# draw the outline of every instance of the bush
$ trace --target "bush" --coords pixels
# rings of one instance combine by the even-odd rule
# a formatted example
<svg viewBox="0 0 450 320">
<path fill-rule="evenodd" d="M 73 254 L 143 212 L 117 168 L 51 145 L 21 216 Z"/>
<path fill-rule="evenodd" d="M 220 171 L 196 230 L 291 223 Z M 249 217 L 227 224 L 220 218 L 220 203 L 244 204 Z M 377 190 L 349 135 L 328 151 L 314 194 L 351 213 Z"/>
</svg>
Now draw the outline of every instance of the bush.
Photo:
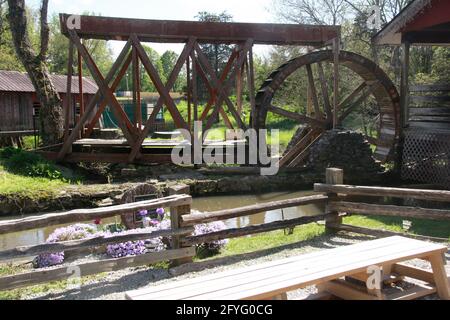
<svg viewBox="0 0 450 320">
<path fill-rule="evenodd" d="M 20 149 L 6 148 L 1 151 L 0 157 L 5 159 L 3 163 L 6 169 L 12 173 L 23 175 L 31 177 L 38 177 L 47 178 L 53 180 L 64 180 L 63 174 L 51 163 L 47 161 L 39 155 L 34 153 L 24 151 Z"/>
<path fill-rule="evenodd" d="M 222 248 L 224 248 L 228 242 L 227 238 L 223 240 L 218 240 L 210 242 L 197 245 L 196 250 L 198 256 L 202 257 L 214 255 L 219 253 Z M 195 236 L 207 234 L 224 230 L 226 229 L 226 224 L 220 221 L 210 223 L 197 225 L 195 226 L 194 235 Z"/>
</svg>

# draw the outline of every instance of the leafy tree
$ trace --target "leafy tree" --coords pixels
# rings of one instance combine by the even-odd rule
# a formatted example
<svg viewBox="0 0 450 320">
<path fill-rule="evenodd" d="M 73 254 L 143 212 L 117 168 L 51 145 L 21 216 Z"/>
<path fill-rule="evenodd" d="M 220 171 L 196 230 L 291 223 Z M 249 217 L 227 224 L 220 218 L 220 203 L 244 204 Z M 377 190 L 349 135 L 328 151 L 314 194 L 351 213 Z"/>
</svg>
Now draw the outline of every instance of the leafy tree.
<svg viewBox="0 0 450 320">
<path fill-rule="evenodd" d="M 162 56 L 161 55 L 161 60 L 163 71 L 163 76 L 167 79 L 169 78 L 172 71 L 178 59 L 178 55 L 173 51 L 169 50 L 165 52 L 164 52 Z M 173 88 L 173 91 L 178 92 L 182 92 L 184 88 L 186 75 L 183 71 L 183 68 Z"/>
<path fill-rule="evenodd" d="M 224 68 L 232 52 L 232 47 L 228 45 L 220 44 L 202 44 L 201 47 L 213 69 L 218 77 Z M 232 15 L 229 14 L 225 11 L 218 14 L 203 11 L 198 13 L 198 14 L 195 18 L 202 22 L 231 22 L 233 19 Z M 206 101 L 209 97 L 207 88 L 201 79 L 198 79 L 198 97 L 200 101 Z"/>
<path fill-rule="evenodd" d="M 67 74 L 69 43 L 69 39 L 60 32 L 60 24 L 58 15 L 53 15 L 49 23 L 50 29 L 50 41 L 48 59 L 49 65 L 51 72 L 61 74 Z M 112 50 L 106 41 L 103 40 L 87 39 L 82 41 L 93 59 L 96 63 L 100 70 L 104 76 L 109 71 L 113 63 L 113 55 Z M 83 75 L 87 76 L 90 74 L 85 64 L 83 64 Z M 74 56 L 74 61 L 77 66 L 77 55 Z M 86 14 L 95 15 L 95 13 L 84 12 Z M 75 72 L 77 72 L 75 67 Z"/>
</svg>

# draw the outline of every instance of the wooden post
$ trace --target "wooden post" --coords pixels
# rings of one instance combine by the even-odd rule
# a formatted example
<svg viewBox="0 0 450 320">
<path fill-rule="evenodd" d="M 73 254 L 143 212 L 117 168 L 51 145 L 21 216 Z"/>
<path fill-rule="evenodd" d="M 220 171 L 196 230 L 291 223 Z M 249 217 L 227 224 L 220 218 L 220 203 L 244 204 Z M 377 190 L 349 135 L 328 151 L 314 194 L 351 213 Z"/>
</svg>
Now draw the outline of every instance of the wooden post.
<svg viewBox="0 0 450 320">
<path fill-rule="evenodd" d="M 326 184 L 337 185 L 342 185 L 344 182 L 344 173 L 342 169 L 332 168 L 326 168 Z M 328 205 L 325 212 L 329 214 L 326 219 L 326 227 L 328 231 L 331 230 L 330 225 L 335 224 L 342 224 L 342 219 L 337 211 L 332 211 L 328 212 Z M 329 201 L 335 201 L 337 197 L 337 193 L 328 193 Z"/>
<path fill-rule="evenodd" d="M 191 106 L 192 98 L 192 89 L 191 74 L 190 57 L 188 56 L 186 60 L 186 64 L 187 82 L 187 101 L 188 121 L 189 131 L 193 132 L 192 131 L 192 104 Z"/>
<path fill-rule="evenodd" d="M 402 57 L 401 84 L 400 88 L 401 106 L 401 129 L 403 134 L 403 128 L 405 128 L 409 121 L 409 75 L 410 53 L 410 42 L 402 42 Z"/>
<path fill-rule="evenodd" d="M 338 125 L 339 100 L 339 66 L 340 44 L 340 37 L 338 37 L 334 39 L 333 44 L 334 66 L 334 98 L 333 102 L 334 106 L 333 123 L 333 130 L 334 128 L 335 130 Z"/>
<path fill-rule="evenodd" d="M 191 212 L 191 205 L 182 205 L 184 206 L 171 207 L 170 209 L 171 229 L 175 231 L 181 228 L 181 217 L 184 215 L 189 215 Z M 189 186 L 182 184 L 171 187 L 168 192 L 170 194 L 168 195 L 185 194 L 189 193 Z M 172 236 L 172 249 L 179 249 L 183 247 L 181 244 L 184 237 L 180 236 Z M 171 261 L 171 267 L 175 267 L 184 264 L 192 262 L 192 257 L 187 257 L 189 258 L 184 258 Z"/>
<path fill-rule="evenodd" d="M 191 210 L 191 205 L 183 205 L 185 206 L 170 207 L 171 230 L 175 231 L 181 228 L 181 217 L 184 215 L 189 215 Z M 172 249 L 174 250 L 182 248 L 182 236 L 172 236 Z M 189 258 L 184 258 L 171 261 L 171 267 L 173 267 L 192 262 L 192 257 L 187 257 Z"/>
<path fill-rule="evenodd" d="M 68 63 L 67 78 L 66 99 L 65 118 L 64 139 L 65 142 L 68 138 L 70 133 L 70 120 L 71 110 L 73 110 L 71 89 L 72 87 L 73 62 L 73 60 L 74 46 L 72 41 L 70 41 L 69 44 L 69 54 Z M 71 149 L 70 147 L 70 151 L 71 153 Z"/>
</svg>

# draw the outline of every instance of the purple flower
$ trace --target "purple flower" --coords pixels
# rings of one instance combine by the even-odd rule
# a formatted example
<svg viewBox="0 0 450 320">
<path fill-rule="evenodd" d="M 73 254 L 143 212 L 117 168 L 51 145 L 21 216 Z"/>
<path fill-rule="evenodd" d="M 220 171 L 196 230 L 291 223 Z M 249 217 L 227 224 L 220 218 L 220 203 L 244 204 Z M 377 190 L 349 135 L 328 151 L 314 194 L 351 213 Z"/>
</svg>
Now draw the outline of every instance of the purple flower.
<svg viewBox="0 0 450 320">
<path fill-rule="evenodd" d="M 156 211 L 156 212 L 158 216 L 161 220 L 164 218 L 165 212 L 164 208 L 158 208 Z"/>
<path fill-rule="evenodd" d="M 218 222 L 211 222 L 213 223 L 195 225 L 194 230 L 194 236 L 200 235 L 207 234 L 220 231 L 226 229 L 226 225 L 221 221 L 216 221 Z M 222 240 L 218 240 L 207 243 L 205 243 L 198 245 L 198 248 L 203 248 L 208 250 L 209 251 L 213 252 L 217 252 L 221 249 L 228 243 L 228 239 L 224 239 Z"/>
<path fill-rule="evenodd" d="M 47 238 L 46 243 L 52 243 L 75 240 L 80 240 L 94 237 L 98 235 L 97 228 L 94 226 L 86 224 L 76 224 L 70 226 L 56 229 L 53 233 L 49 235 L 48 240 Z M 64 261 L 64 252 L 58 252 L 60 253 L 43 254 L 39 255 L 34 261 L 37 268 L 43 268 L 56 265 L 62 264 Z"/>
<path fill-rule="evenodd" d="M 140 210 L 138 213 L 138 214 L 140 217 L 144 217 L 148 215 L 148 211 L 146 210 Z"/>
</svg>

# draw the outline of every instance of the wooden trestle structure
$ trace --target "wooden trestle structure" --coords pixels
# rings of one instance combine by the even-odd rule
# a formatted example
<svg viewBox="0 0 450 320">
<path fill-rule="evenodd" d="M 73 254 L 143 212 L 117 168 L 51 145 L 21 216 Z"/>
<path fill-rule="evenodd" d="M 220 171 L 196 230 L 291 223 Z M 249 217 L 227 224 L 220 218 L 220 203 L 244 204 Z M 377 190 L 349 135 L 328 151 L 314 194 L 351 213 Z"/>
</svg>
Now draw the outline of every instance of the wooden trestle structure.
<svg viewBox="0 0 450 320">
<path fill-rule="evenodd" d="M 382 70 L 372 62 L 358 55 L 340 51 L 340 26 L 321 26 L 274 24 L 230 23 L 145 20 L 60 14 L 61 32 L 70 39 L 68 89 L 73 80 L 74 50 L 78 55 L 78 67 L 80 76 L 83 62 L 100 89 L 87 105 L 80 101 L 80 118 L 72 128 L 68 123 L 69 107 L 65 106 L 66 120 L 64 141 L 60 149 L 53 152 L 46 152 L 47 157 L 61 161 L 75 162 L 84 161 L 98 161 L 120 163 L 162 163 L 171 161 L 170 154 L 175 142 L 157 143 L 146 140 L 163 105 L 168 109 L 176 127 L 193 132 L 193 121 L 201 121 L 203 133 L 211 128 L 219 118 L 230 129 L 266 128 L 267 113 L 271 112 L 300 124 L 299 131 L 281 162 L 282 166 L 296 166 L 304 159 L 308 149 L 321 135 L 324 131 L 341 126 L 343 120 L 372 94 L 379 106 L 377 136 L 367 138 L 378 147 L 376 153 L 382 161 L 387 159 L 398 137 L 398 94 L 395 87 Z M 331 45 L 333 50 L 316 51 L 288 62 L 272 73 L 256 94 L 253 61 L 253 46 L 258 44 L 269 45 L 291 45 L 308 47 L 311 51 Z M 315 111 L 307 114 L 295 113 L 273 106 L 272 101 L 274 94 L 288 77 L 302 67 L 306 68 L 309 87 L 308 96 Z M 142 42 L 185 43 L 184 47 L 166 83 L 164 83 L 144 49 Z M 106 76 L 102 74 L 83 43 L 83 39 L 117 40 L 126 42 L 122 51 Z M 101 140 L 89 139 L 107 105 L 111 109 L 126 140 Z M 141 86 L 139 72 L 141 66 L 146 70 L 160 97 L 148 119 L 143 119 L 140 111 L 141 101 Z M 136 107 L 133 119 L 128 117 L 114 94 L 120 82 L 131 66 L 133 77 L 133 102 Z M 217 74 L 202 49 L 202 44 L 221 44 L 234 45 L 231 55 L 221 74 Z M 182 116 L 170 94 L 181 71 L 185 66 L 187 73 L 187 96 L 188 110 L 187 119 Z M 341 66 L 352 70 L 363 82 L 343 100 L 339 101 L 339 70 Z M 203 112 L 199 113 L 198 78 L 205 84 L 210 96 Z M 245 87 L 249 90 L 250 104 L 250 121 L 246 123 L 242 115 L 243 103 L 243 92 Z M 325 76 L 323 66 L 326 62 L 331 64 Z M 232 92 L 237 94 L 236 104 L 230 98 Z M 320 80 L 321 91 L 317 90 L 314 82 Z M 68 26 L 77 18 L 74 28 Z M 230 141 L 224 143 L 223 148 L 229 147 Z M 319 100 L 318 93 L 322 94 Z"/>
<path fill-rule="evenodd" d="M 74 82 L 73 75 L 74 50 L 78 55 L 78 67 L 81 73 L 83 62 L 100 89 L 89 104 L 80 103 L 80 119 L 72 129 L 66 120 L 64 143 L 57 152 L 47 153 L 48 157 L 63 161 L 75 162 L 79 161 L 134 162 L 151 162 L 158 163 L 171 161 L 167 148 L 153 147 L 151 143 L 143 143 L 164 104 L 170 113 L 177 128 L 192 131 L 194 121 L 202 121 L 204 132 L 212 127 L 219 115 L 229 129 L 246 129 L 254 124 L 244 123 L 241 113 L 244 78 L 251 95 L 251 118 L 255 120 L 255 85 L 253 65 L 253 46 L 257 44 L 276 45 L 295 45 L 321 47 L 340 36 L 340 27 L 299 25 L 201 22 L 144 20 L 87 16 L 73 16 L 61 13 L 60 18 L 62 33 L 70 39 L 68 83 Z M 144 49 L 142 42 L 184 43 L 185 45 L 168 80 L 164 83 Z M 84 39 L 118 40 L 126 43 L 107 76 L 102 75 L 97 65 L 83 43 Z M 107 106 L 111 108 L 126 141 L 95 141 L 91 139 L 84 144 L 93 132 L 103 112 Z M 144 120 L 139 112 L 141 84 L 137 71 L 141 64 L 149 75 L 160 97 L 148 120 Z M 134 120 L 128 117 L 114 95 L 115 91 L 131 64 L 133 72 L 133 99 L 136 109 Z M 217 76 L 201 47 L 205 43 L 236 45 L 221 75 Z M 183 67 L 187 69 L 188 105 L 188 119 L 183 117 L 169 94 Z M 208 89 L 210 97 L 205 110 L 200 115 L 198 108 L 197 78 L 202 79 Z M 80 152 L 82 145 L 101 146 L 96 152 Z M 238 102 L 234 104 L 229 98 L 234 85 L 237 85 Z M 78 28 L 69 28 L 67 22 L 74 17 L 79 20 Z M 94 116 L 92 116 L 97 105 L 99 106 Z M 66 106 L 66 115 L 70 112 Z"/>
</svg>

